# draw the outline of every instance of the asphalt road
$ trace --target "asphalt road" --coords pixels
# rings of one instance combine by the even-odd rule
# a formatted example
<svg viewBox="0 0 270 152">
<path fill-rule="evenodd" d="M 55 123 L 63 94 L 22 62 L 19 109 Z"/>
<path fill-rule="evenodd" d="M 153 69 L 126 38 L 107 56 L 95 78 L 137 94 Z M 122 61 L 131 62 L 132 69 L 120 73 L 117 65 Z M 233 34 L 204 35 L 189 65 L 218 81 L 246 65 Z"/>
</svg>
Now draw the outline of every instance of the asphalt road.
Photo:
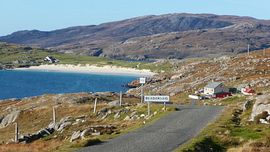
<svg viewBox="0 0 270 152">
<path fill-rule="evenodd" d="M 200 130 L 204 128 L 207 124 L 215 119 L 222 110 L 222 107 L 198 106 L 189 105 L 191 106 L 179 106 L 180 110 L 172 113 L 162 118 L 154 123 L 150 125 L 124 135 L 115 138 L 106 142 L 101 143 L 97 145 L 89 146 L 78 151 L 80 152 L 168 152 L 172 151 L 182 144 L 189 140 L 198 134 Z"/>
</svg>

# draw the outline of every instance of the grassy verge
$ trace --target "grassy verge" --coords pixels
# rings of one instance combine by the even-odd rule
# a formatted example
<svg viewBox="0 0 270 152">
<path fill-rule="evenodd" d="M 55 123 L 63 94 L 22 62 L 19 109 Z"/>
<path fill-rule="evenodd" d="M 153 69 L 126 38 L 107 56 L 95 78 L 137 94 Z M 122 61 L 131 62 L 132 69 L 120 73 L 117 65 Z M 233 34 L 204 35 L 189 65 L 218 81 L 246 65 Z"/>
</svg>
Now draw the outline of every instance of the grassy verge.
<svg viewBox="0 0 270 152">
<path fill-rule="evenodd" d="M 90 138 L 74 142 L 75 143 L 71 143 L 67 141 L 66 140 L 65 144 L 57 149 L 56 152 L 68 152 L 75 151 L 81 148 L 97 144 L 108 141 L 109 140 L 136 130 L 142 127 L 145 127 L 150 125 L 154 123 L 161 118 L 167 115 L 171 112 L 175 110 L 175 108 L 171 107 L 167 108 L 166 111 L 163 111 L 162 108 L 164 106 L 158 105 L 153 105 L 155 104 L 151 105 L 151 109 L 153 112 L 157 112 L 158 113 L 151 118 L 152 119 L 146 120 L 140 120 L 136 122 L 135 122 L 130 126 L 127 128 L 125 128 L 118 133 L 112 134 L 107 134 L 92 138 Z M 139 114 L 145 114 L 145 111 L 147 111 L 147 107 L 148 106 L 144 105 L 138 109 Z M 147 122 L 144 125 L 143 121 Z M 109 120 L 108 120 L 106 121 L 111 121 Z"/>
</svg>

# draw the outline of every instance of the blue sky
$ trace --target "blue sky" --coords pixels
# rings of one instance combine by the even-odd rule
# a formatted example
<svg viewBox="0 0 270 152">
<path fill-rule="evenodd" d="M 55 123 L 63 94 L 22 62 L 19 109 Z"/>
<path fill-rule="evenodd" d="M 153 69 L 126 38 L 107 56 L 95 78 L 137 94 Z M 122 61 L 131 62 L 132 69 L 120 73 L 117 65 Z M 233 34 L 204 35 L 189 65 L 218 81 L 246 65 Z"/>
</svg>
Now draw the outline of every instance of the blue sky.
<svg viewBox="0 0 270 152">
<path fill-rule="evenodd" d="M 148 15 L 154 15 L 172 13 L 210 13 L 224 15 L 231 15 L 250 16 L 262 19 L 270 19 L 270 14 L 268 11 L 270 4 L 270 0 L 135 0 L 131 1 L 127 0 L 0 0 L 0 35 L 5 35 L 20 30 L 29 30 L 36 29 L 45 31 L 80 25 L 87 25 L 98 24 L 106 22 L 119 20 L 134 17 Z"/>
</svg>

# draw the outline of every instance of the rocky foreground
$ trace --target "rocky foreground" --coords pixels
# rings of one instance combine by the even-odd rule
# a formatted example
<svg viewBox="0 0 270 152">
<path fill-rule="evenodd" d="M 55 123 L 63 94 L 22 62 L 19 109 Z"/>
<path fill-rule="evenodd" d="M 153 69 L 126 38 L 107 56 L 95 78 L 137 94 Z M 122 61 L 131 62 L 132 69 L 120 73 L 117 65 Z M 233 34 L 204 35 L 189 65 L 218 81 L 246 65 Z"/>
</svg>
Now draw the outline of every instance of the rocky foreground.
<svg viewBox="0 0 270 152">
<path fill-rule="evenodd" d="M 37 97 L 1 101 L 0 104 L 0 151 L 12 151 L 18 147 L 21 151 L 29 151 L 31 148 L 37 151 L 52 151 L 63 148 L 64 143 L 70 146 L 63 150 L 69 150 L 75 147 L 82 147 L 92 143 L 93 142 L 101 142 L 101 140 L 107 139 L 122 133 L 129 129 L 143 125 L 156 116 L 163 113 L 162 106 L 153 106 L 153 110 L 151 115 L 146 115 L 147 111 L 147 106 L 140 104 L 140 98 L 127 94 L 123 94 L 123 102 L 119 106 L 119 94 L 107 92 L 108 93 L 86 93 L 59 95 L 45 95 Z M 19 136 L 17 141 L 14 141 L 14 123 L 17 123 L 19 128 Z M 94 104 L 96 99 L 97 101 L 97 106 L 94 112 Z M 56 118 L 54 121 L 53 112 L 54 110 Z M 42 145 L 47 145 L 46 147 L 42 147 Z M 54 142 L 53 146 L 50 142 Z"/>
</svg>

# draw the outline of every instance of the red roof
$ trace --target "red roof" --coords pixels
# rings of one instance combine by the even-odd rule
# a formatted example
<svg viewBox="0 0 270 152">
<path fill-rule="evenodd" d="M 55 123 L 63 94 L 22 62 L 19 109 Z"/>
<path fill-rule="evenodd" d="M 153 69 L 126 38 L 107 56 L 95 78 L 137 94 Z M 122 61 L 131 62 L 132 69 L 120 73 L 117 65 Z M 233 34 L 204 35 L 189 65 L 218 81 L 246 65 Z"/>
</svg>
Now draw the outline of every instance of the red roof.
<svg viewBox="0 0 270 152">
<path fill-rule="evenodd" d="M 245 88 L 243 91 L 247 93 L 255 93 L 255 91 L 253 89 L 249 88 Z"/>
</svg>

